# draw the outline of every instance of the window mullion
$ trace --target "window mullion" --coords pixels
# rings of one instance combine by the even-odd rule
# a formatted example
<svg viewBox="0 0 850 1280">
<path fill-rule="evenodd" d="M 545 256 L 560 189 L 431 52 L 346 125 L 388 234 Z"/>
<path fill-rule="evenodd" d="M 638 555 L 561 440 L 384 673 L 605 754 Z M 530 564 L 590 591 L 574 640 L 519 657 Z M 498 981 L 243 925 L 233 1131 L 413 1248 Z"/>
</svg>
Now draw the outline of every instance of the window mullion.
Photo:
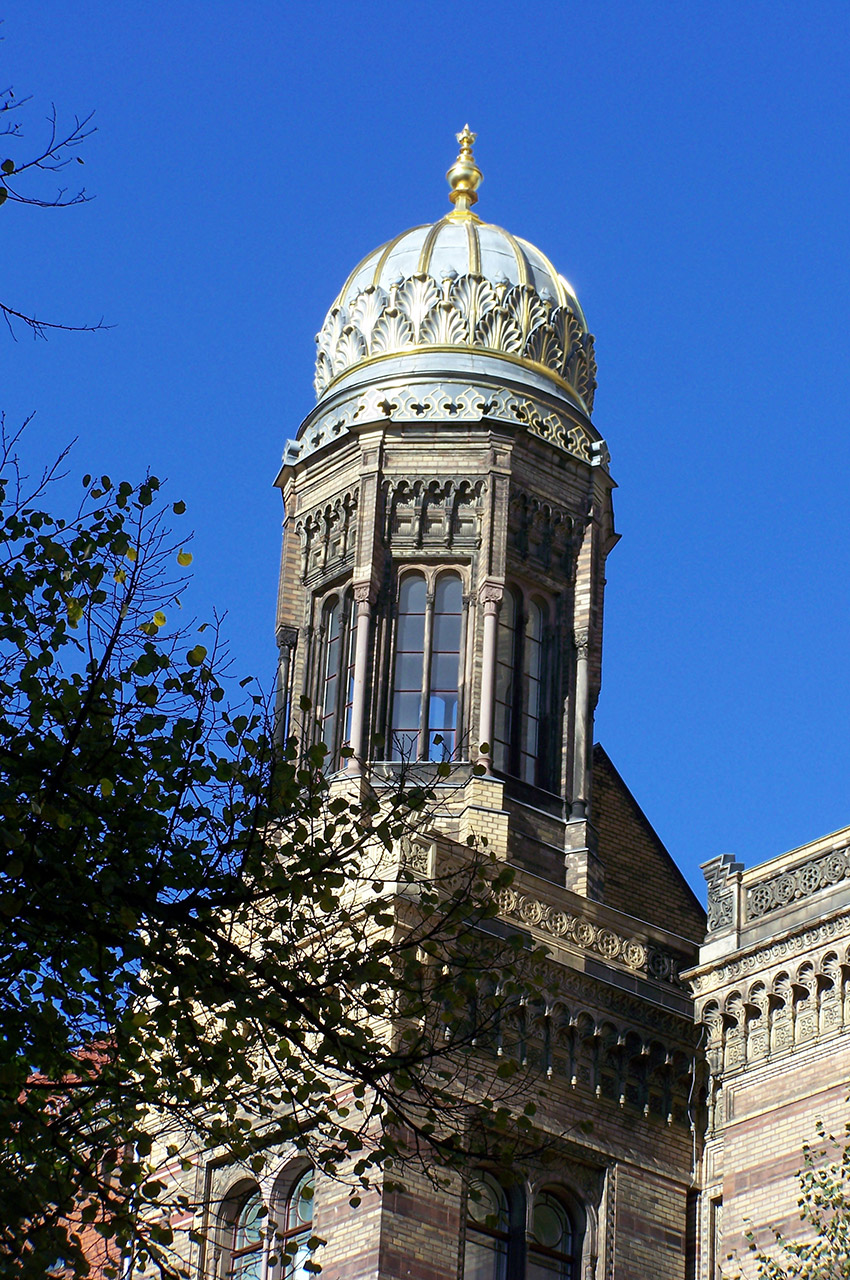
<svg viewBox="0 0 850 1280">
<path fill-rule="evenodd" d="M 428 739 L 429 735 L 430 683 L 434 607 L 435 595 L 431 589 L 426 595 L 426 608 L 423 645 L 422 695 L 421 699 L 417 759 L 422 760 L 429 759 Z"/>
</svg>

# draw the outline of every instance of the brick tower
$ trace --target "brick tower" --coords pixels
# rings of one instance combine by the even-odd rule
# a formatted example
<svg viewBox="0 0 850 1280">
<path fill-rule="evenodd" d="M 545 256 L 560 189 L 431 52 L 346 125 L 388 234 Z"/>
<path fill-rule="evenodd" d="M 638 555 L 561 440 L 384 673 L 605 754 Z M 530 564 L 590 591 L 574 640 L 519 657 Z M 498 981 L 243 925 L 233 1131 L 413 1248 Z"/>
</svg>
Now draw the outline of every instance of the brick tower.
<svg viewBox="0 0 850 1280">
<path fill-rule="evenodd" d="M 605 556 L 615 542 L 607 448 L 590 421 L 595 381 L 593 341 L 573 290 L 538 249 L 479 218 L 473 210 L 480 178 L 467 128 L 449 177 L 451 209 L 440 221 L 407 231 L 369 255 L 346 280 L 318 336 L 317 405 L 288 447 L 279 477 L 286 512 L 278 626 L 282 688 L 292 706 L 306 695 L 315 711 L 309 734 L 326 742 L 331 769 L 342 767 L 341 748 L 354 752 L 348 770 L 378 772 L 447 758 L 459 765 L 483 758 L 488 780 L 476 788 L 476 804 L 498 815 L 515 858 L 561 881 L 566 857 L 568 885 L 595 898 L 603 891 L 591 813 L 593 712 L 600 687 Z"/>
<path fill-rule="evenodd" d="M 551 949 L 551 991 L 545 1007 L 528 1014 L 528 1039 L 542 1064 L 539 1128 L 560 1153 L 555 1166 L 528 1171 L 520 1185 L 492 1169 L 469 1170 L 480 1197 L 468 1198 L 468 1183 L 441 1190 L 412 1178 L 406 1194 L 368 1197 L 353 1211 L 344 1191 L 316 1182 L 315 1228 L 328 1242 L 319 1261 L 327 1279 L 512 1280 L 544 1273 L 567 1280 L 616 1275 L 617 1280 L 684 1280 L 688 1213 L 693 1202 L 695 1089 L 691 1000 L 678 974 L 695 961 L 705 915 L 592 732 L 600 688 L 605 560 L 615 541 L 607 447 L 591 421 L 595 380 L 593 341 L 573 289 L 540 250 L 475 214 L 480 176 L 467 127 L 448 175 L 450 209 L 438 221 L 413 228 L 370 253 L 346 279 L 317 338 L 317 404 L 287 446 L 278 480 L 285 512 L 278 618 L 280 727 L 327 748 L 326 767 L 349 785 L 379 785 L 403 770 L 434 780 L 437 762 L 452 762 L 437 833 L 422 857 L 428 867 L 472 833 L 517 869 L 502 913 Z M 288 1204 L 290 1176 L 284 1152 L 279 1179 L 251 1193 Z M 216 1265 L 228 1280 L 234 1273 L 225 1244 Z M 237 1235 L 242 1201 L 231 1200 Z"/>
</svg>

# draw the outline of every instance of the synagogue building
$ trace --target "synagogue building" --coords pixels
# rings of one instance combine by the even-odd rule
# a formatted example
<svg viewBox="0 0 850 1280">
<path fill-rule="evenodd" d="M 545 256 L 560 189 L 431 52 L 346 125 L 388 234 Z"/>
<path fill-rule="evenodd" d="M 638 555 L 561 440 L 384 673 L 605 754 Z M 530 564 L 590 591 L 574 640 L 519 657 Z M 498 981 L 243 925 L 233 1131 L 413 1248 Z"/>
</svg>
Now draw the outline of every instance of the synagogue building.
<svg viewBox="0 0 850 1280">
<path fill-rule="evenodd" d="M 713 1280 L 748 1272 L 747 1222 L 798 1232 L 795 1173 L 818 1117 L 842 1128 L 850 1057 L 848 831 L 749 870 L 723 855 L 707 864 L 709 919 L 602 746 L 594 743 L 594 714 L 601 687 L 606 560 L 617 544 L 612 496 L 616 439 L 603 441 L 592 420 L 596 373 L 593 340 L 576 292 L 542 250 L 477 214 L 480 176 L 468 127 L 460 135 L 444 216 L 408 230 L 368 253 L 343 282 L 317 338 L 316 403 L 288 444 L 277 480 L 285 512 L 277 625 L 280 717 L 293 726 L 303 697 L 313 706 L 313 737 L 327 746 L 329 769 L 377 785 L 407 768 L 427 777 L 444 760 L 453 764 L 439 822 L 411 853 L 426 875 L 475 835 L 516 871 L 499 904 L 504 921 L 549 948 L 546 1001 L 522 1011 L 524 1041 L 540 1066 L 541 1096 L 535 1123 L 546 1140 L 548 1159 L 518 1171 L 484 1165 L 439 1186 L 412 1173 L 403 1192 L 376 1189 L 352 1209 L 347 1192 L 286 1151 L 262 1179 L 219 1160 L 199 1172 L 205 1216 L 190 1266 L 204 1280 L 263 1280 L 265 1211 L 297 1246 L 293 1275 L 303 1272 L 311 1230 L 327 1242 L 316 1259 L 326 1280 Z"/>
</svg>

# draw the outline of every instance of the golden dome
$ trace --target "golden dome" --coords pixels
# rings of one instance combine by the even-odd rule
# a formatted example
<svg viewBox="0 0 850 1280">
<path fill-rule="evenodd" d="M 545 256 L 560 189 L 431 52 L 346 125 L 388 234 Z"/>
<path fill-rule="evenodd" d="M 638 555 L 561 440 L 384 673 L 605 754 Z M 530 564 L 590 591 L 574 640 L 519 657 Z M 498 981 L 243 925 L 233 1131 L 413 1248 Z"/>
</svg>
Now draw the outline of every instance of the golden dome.
<svg viewBox="0 0 850 1280">
<path fill-rule="evenodd" d="M 573 288 L 539 249 L 495 225 L 483 222 L 472 210 L 482 178 L 471 151 L 475 137 L 467 127 L 458 136 L 461 152 L 447 175 L 453 209 L 437 222 L 412 228 L 371 252 L 350 274 L 330 310 L 317 340 L 316 390 L 320 399 L 355 372 L 378 362 L 405 362 L 426 352 L 443 353 L 446 370 L 453 368 L 452 353 L 474 352 L 510 363 L 515 381 L 523 368 L 554 382 L 590 414 L 596 377 L 592 338 Z"/>
</svg>

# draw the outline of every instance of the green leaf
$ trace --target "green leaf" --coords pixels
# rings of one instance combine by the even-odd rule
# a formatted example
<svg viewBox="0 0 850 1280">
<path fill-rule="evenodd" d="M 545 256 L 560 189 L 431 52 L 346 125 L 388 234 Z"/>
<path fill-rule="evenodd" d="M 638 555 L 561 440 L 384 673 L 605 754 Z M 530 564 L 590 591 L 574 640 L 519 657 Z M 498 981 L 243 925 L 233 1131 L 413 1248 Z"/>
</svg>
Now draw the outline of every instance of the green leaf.
<svg viewBox="0 0 850 1280">
<path fill-rule="evenodd" d="M 173 504 L 172 510 L 174 514 L 179 515 L 185 514 L 186 507 L 185 503 L 181 500 Z"/>
<path fill-rule="evenodd" d="M 200 667 L 204 662 L 207 656 L 207 649 L 203 646 L 199 644 L 187 652 L 187 660 L 190 666 L 195 667 Z"/>
<path fill-rule="evenodd" d="M 108 779 L 104 778 L 100 780 L 99 788 L 102 796 L 107 797 L 111 796 L 113 794 L 114 788 L 113 782 Z"/>
<path fill-rule="evenodd" d="M 0 204 L 4 203 L 7 199 L 8 193 L 4 186 L 0 186 Z"/>
<path fill-rule="evenodd" d="M 10 159 L 5 159 L 0 166 L 0 168 L 5 175 L 12 175 L 15 171 L 15 163 Z"/>
</svg>

